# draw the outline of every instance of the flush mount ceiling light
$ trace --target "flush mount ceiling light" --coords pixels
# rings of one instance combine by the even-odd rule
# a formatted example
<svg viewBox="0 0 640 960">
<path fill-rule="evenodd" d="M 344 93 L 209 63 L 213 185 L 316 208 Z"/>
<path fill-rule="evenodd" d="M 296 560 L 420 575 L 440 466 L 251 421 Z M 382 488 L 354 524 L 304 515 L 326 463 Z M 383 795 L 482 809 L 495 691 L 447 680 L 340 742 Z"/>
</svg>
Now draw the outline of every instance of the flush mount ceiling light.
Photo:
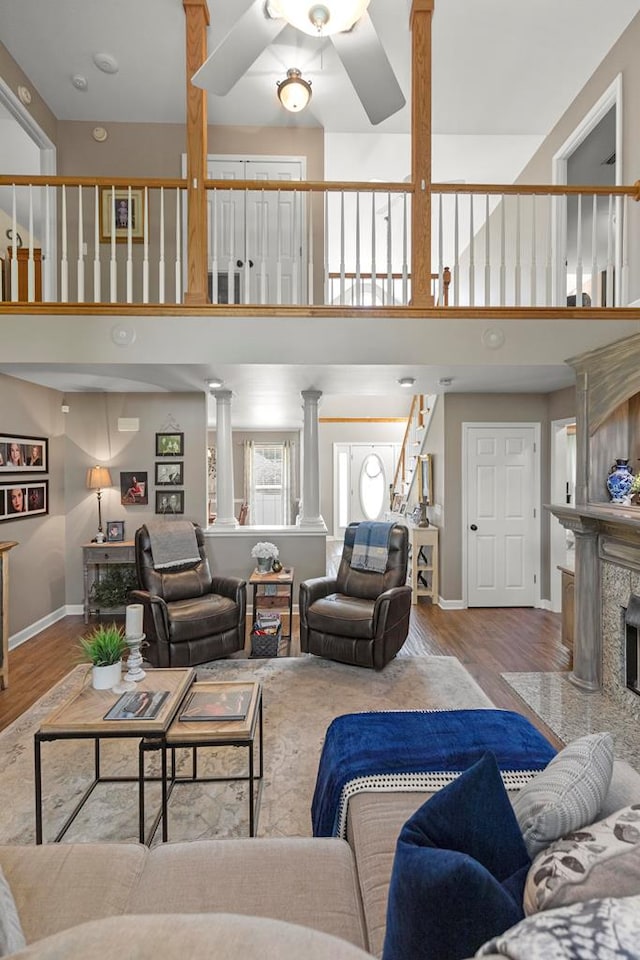
<svg viewBox="0 0 640 960">
<path fill-rule="evenodd" d="M 207 381 L 208 388 L 211 391 L 218 389 L 222 387 L 224 382 L 221 378 L 214 378 Z"/>
<path fill-rule="evenodd" d="M 277 95 L 283 107 L 290 112 L 300 112 L 307 106 L 312 96 L 311 83 L 303 79 L 299 70 L 295 68 L 287 69 L 287 79 L 277 82 Z"/>
<path fill-rule="evenodd" d="M 86 77 L 80 74 L 76 74 L 71 77 L 72 86 L 79 91 L 83 92 L 87 91 L 88 87 L 88 82 Z"/>
<path fill-rule="evenodd" d="M 312 36 L 327 36 L 349 30 L 368 8 L 370 0 L 326 0 L 322 3 L 314 3 L 307 0 L 270 0 L 269 8 L 272 15 L 281 17 L 294 27 Z"/>
<path fill-rule="evenodd" d="M 412 387 L 415 383 L 415 377 L 405 376 L 407 377 L 402 377 L 397 380 L 397 382 L 400 386 L 404 388 L 408 388 Z"/>
<path fill-rule="evenodd" d="M 29 88 L 23 85 L 19 85 L 17 89 L 19 100 L 25 105 L 29 105 L 32 100 L 32 96 L 31 92 Z"/>
<path fill-rule="evenodd" d="M 92 129 L 92 136 L 95 141 L 99 143 L 106 141 L 108 137 L 108 133 L 106 129 L 100 126 L 98 126 Z"/>
</svg>

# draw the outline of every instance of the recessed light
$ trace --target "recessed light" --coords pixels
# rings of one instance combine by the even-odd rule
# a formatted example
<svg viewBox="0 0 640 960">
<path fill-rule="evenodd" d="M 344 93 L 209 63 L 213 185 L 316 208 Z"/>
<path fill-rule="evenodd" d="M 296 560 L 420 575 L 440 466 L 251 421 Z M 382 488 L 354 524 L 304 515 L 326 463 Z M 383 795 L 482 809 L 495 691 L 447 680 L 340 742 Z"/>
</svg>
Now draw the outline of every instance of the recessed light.
<svg viewBox="0 0 640 960">
<path fill-rule="evenodd" d="M 88 82 L 86 77 L 80 74 L 76 74 L 71 77 L 72 86 L 79 91 L 84 92 L 88 89 Z"/>
<path fill-rule="evenodd" d="M 116 74 L 119 69 L 119 65 L 116 59 L 111 54 L 105 53 L 96 53 L 93 57 L 93 61 L 97 68 L 103 72 L 109 74 Z"/>
<path fill-rule="evenodd" d="M 415 378 L 408 376 L 404 377 L 398 378 L 397 382 L 400 386 L 404 388 L 408 388 L 412 387 L 415 383 Z"/>
<path fill-rule="evenodd" d="M 29 88 L 23 85 L 19 85 L 17 89 L 18 96 L 21 102 L 25 105 L 29 105 L 32 100 L 32 96 L 31 92 Z"/>
<path fill-rule="evenodd" d="M 485 329 L 482 334 L 482 341 L 485 347 L 489 349 L 498 349 L 503 346 L 505 339 L 505 335 L 503 330 L 496 327 Z"/>
<path fill-rule="evenodd" d="M 449 386 L 453 383 L 453 378 L 449 377 L 443 377 L 438 380 L 438 384 L 444 387 Z"/>
<path fill-rule="evenodd" d="M 108 137 L 108 133 L 106 129 L 100 126 L 98 126 L 93 129 L 92 134 L 93 139 L 97 142 L 101 143 L 105 141 Z"/>
</svg>

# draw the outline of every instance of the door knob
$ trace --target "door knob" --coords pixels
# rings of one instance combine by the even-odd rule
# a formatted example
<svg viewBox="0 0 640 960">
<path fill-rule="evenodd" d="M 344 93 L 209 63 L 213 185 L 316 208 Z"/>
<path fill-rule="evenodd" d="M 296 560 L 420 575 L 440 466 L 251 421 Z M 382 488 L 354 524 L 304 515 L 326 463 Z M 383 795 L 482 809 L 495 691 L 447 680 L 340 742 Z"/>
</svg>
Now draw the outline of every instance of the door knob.
<svg viewBox="0 0 640 960">
<path fill-rule="evenodd" d="M 471 523 L 470 528 L 472 531 L 477 531 L 478 528 L 476 524 L 472 524 Z"/>
<path fill-rule="evenodd" d="M 238 259 L 236 262 L 236 266 L 239 268 L 243 267 L 244 264 L 242 260 Z"/>
</svg>

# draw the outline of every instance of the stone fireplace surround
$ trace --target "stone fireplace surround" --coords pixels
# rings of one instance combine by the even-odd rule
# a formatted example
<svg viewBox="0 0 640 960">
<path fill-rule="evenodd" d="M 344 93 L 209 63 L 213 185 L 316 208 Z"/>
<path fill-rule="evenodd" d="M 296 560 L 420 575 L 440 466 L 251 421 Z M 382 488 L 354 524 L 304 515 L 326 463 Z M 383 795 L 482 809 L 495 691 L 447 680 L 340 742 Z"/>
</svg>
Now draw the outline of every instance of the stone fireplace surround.
<svg viewBox="0 0 640 960">
<path fill-rule="evenodd" d="M 576 506 L 552 505 L 548 508 L 563 526 L 575 533 L 575 626 L 573 671 L 569 679 L 584 690 L 601 690 L 623 704 L 632 716 L 640 719 L 640 697 L 626 686 L 626 661 L 625 612 L 632 595 L 640 596 L 640 507 L 613 505 L 609 501 L 606 485 L 607 468 L 618 458 L 627 456 L 635 469 L 640 459 L 640 334 L 568 361 L 576 369 Z"/>
</svg>

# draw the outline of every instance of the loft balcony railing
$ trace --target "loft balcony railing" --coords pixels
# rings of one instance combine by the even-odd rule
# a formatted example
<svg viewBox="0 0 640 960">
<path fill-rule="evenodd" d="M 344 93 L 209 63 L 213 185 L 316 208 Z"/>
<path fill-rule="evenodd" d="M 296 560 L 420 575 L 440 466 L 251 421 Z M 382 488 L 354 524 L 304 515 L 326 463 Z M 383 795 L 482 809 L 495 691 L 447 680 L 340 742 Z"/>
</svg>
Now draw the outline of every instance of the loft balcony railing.
<svg viewBox="0 0 640 960">
<path fill-rule="evenodd" d="M 190 244 L 207 260 L 208 302 L 228 313 L 241 306 L 274 308 L 331 307 L 342 309 L 412 306 L 412 273 L 424 251 L 411 252 L 413 185 L 404 183 L 206 181 L 207 223 L 205 236 L 191 236 L 187 228 L 187 180 L 143 180 L 0 176 L 0 237 L 7 239 L 0 271 L 0 291 L 4 312 L 10 303 L 185 305 Z M 638 213 L 639 188 L 433 184 L 431 190 L 431 297 L 435 308 L 624 307 L 629 303 L 629 237 L 640 235 Z"/>
</svg>

